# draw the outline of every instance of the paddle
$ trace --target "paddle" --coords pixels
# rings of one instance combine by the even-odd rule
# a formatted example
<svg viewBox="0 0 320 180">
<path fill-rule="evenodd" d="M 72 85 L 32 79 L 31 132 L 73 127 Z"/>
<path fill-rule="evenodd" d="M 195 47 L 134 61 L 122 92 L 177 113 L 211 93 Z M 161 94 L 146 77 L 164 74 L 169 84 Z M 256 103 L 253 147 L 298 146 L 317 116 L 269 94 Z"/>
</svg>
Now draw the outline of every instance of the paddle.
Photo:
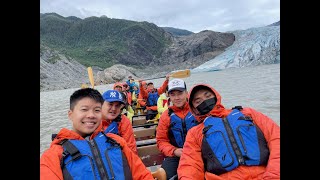
<svg viewBox="0 0 320 180">
<path fill-rule="evenodd" d="M 171 72 L 171 75 L 170 73 L 169 77 L 176 78 L 184 78 L 189 77 L 191 73 L 190 70 L 191 69 L 188 69 L 184 70 L 179 70 Z M 162 76 L 160 77 L 150 78 L 140 80 L 142 81 L 154 79 L 164 78 L 167 76 Z"/>
<path fill-rule="evenodd" d="M 87 88 L 88 88 L 88 85 L 83 83 L 81 86 L 82 89 Z"/>
<path fill-rule="evenodd" d="M 89 67 L 87 68 L 88 72 L 89 80 L 92 87 L 93 89 L 94 87 L 94 81 L 92 69 L 93 68 Z"/>
</svg>

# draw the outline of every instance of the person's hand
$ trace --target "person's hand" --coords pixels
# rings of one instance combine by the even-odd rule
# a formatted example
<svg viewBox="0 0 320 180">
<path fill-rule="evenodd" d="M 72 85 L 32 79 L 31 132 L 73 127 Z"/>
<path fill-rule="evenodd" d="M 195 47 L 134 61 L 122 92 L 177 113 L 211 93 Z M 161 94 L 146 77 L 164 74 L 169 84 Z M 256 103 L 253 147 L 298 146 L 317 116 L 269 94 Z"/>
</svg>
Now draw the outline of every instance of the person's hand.
<svg viewBox="0 0 320 180">
<path fill-rule="evenodd" d="M 183 151 L 183 149 L 182 148 L 178 148 L 174 150 L 174 154 L 175 156 L 180 157 Z"/>
<path fill-rule="evenodd" d="M 166 76 L 166 80 L 170 81 L 169 80 L 170 75 L 168 73 Z"/>
</svg>

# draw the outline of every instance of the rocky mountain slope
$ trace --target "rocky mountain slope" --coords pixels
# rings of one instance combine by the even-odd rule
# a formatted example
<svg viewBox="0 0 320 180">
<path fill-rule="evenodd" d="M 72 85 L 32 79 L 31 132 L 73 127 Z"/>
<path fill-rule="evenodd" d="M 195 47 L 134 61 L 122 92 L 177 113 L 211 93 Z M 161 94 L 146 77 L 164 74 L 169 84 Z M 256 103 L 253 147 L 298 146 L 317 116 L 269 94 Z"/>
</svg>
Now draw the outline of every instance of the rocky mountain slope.
<svg viewBox="0 0 320 180">
<path fill-rule="evenodd" d="M 65 89 L 73 87 L 80 87 L 81 84 L 88 81 L 87 68 L 76 61 L 67 57 L 62 54 L 47 47 L 42 47 L 43 49 L 42 53 L 40 53 L 40 91 L 48 91 L 52 90 Z"/>
<path fill-rule="evenodd" d="M 224 52 L 226 48 L 232 45 L 235 40 L 234 34 L 230 33 L 223 33 L 206 30 L 204 31 L 187 36 L 173 38 L 173 43 L 169 47 L 165 49 L 161 57 L 151 63 L 145 71 L 152 76 L 151 72 L 156 73 L 156 77 L 160 74 L 163 75 L 174 70 L 194 68 L 204 63 L 220 54 Z"/>
</svg>

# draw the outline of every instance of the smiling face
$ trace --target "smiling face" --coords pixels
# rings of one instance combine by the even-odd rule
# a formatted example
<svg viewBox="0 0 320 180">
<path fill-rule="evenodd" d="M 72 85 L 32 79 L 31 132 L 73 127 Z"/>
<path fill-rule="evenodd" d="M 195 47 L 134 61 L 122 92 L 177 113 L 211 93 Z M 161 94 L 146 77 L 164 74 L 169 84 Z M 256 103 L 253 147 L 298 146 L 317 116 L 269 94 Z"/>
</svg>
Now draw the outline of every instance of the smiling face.
<svg viewBox="0 0 320 180">
<path fill-rule="evenodd" d="M 151 83 L 147 85 L 148 90 L 153 90 L 154 89 L 154 85 L 155 84 Z"/>
<path fill-rule="evenodd" d="M 127 91 L 131 88 L 126 84 L 123 85 L 123 90 L 121 91 Z"/>
<path fill-rule="evenodd" d="M 124 105 L 120 102 L 116 101 L 114 102 L 110 102 L 104 101 L 103 105 L 102 106 L 102 118 L 105 119 L 109 120 L 113 120 L 121 113 L 121 109 Z"/>
<path fill-rule="evenodd" d="M 116 90 L 120 92 L 122 91 L 122 87 L 120 86 L 115 86 L 114 90 Z"/>
<path fill-rule="evenodd" d="M 101 109 L 101 103 L 93 99 L 88 97 L 85 97 L 79 100 L 78 101 L 73 108 L 69 110 L 68 114 L 68 118 L 72 121 L 73 126 L 73 130 L 83 137 L 85 137 L 93 133 L 98 126 L 100 125 L 102 116 Z"/>
<path fill-rule="evenodd" d="M 172 91 L 169 92 L 171 93 L 168 93 L 170 100 L 173 104 L 174 105 L 179 108 L 182 108 L 185 104 L 187 102 L 187 98 L 188 94 L 187 91 L 172 90 Z"/>
</svg>

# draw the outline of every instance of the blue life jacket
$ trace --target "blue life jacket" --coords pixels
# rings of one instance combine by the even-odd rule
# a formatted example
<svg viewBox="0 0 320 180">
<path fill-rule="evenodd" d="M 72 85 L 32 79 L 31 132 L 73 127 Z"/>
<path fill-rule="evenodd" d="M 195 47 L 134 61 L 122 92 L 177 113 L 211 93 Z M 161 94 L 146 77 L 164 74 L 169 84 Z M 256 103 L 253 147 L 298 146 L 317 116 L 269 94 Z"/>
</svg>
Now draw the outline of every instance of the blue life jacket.
<svg viewBox="0 0 320 180">
<path fill-rule="evenodd" d="M 140 91 L 138 88 L 137 90 L 133 90 L 135 93 L 137 98 L 138 98 Z"/>
<path fill-rule="evenodd" d="M 168 112 L 170 117 L 170 122 L 168 134 L 169 138 L 171 144 L 179 148 L 182 148 L 185 141 L 185 140 L 187 133 L 188 130 L 197 125 L 198 125 L 198 123 L 194 116 L 189 112 L 188 113 L 185 118 L 184 120 L 179 117 L 169 108 Z"/>
<path fill-rule="evenodd" d="M 153 93 L 151 92 L 148 93 L 147 104 L 147 106 L 157 106 L 157 102 L 159 97 L 157 90 L 156 89 Z"/>
<path fill-rule="evenodd" d="M 107 133 L 111 133 L 119 135 L 118 124 L 118 122 L 114 121 L 112 121 L 104 132 Z"/>
<path fill-rule="evenodd" d="M 127 83 L 129 87 L 129 91 L 132 93 L 134 91 L 133 86 L 135 86 L 136 85 L 134 81 L 131 83 L 130 84 L 130 80 L 127 80 L 126 83 Z"/>
<path fill-rule="evenodd" d="M 204 137 L 202 143 L 202 156 L 205 166 L 205 170 L 218 175 L 232 170 L 241 165 L 251 166 L 262 165 L 266 165 L 269 158 L 269 148 L 262 132 L 253 122 L 252 117 L 247 117 L 239 110 L 242 106 L 238 106 L 239 109 L 235 109 L 225 118 L 221 118 L 209 116 L 204 121 L 204 127 L 203 131 Z"/>
<path fill-rule="evenodd" d="M 86 180 L 97 179 L 112 179 L 117 180 L 132 179 L 131 172 L 126 158 L 121 149 L 120 145 L 114 140 L 106 136 L 104 133 L 100 132 L 94 139 L 90 140 L 66 140 L 61 143 L 64 149 L 62 161 L 61 166 L 63 172 L 64 180 L 71 179 L 82 179 Z"/>
<path fill-rule="evenodd" d="M 108 134 L 106 133 L 111 133 L 115 134 L 120 135 L 119 132 L 118 128 L 119 124 L 120 121 L 121 123 L 122 118 L 120 113 L 109 125 L 106 130 L 104 130 L 105 133 Z"/>
</svg>

